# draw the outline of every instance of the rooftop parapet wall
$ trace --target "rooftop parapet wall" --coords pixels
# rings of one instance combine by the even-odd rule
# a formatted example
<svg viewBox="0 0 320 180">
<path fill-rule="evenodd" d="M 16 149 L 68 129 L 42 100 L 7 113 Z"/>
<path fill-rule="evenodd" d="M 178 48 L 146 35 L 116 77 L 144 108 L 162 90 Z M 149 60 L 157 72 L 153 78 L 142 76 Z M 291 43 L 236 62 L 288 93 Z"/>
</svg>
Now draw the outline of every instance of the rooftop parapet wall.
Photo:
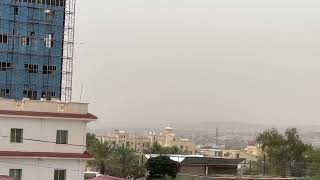
<svg viewBox="0 0 320 180">
<path fill-rule="evenodd" d="M 75 102 L 70 103 L 66 103 L 58 101 L 54 101 L 24 100 L 19 101 L 10 99 L 0 99 L 0 110 L 13 111 L 20 111 L 41 112 L 61 113 L 80 114 L 87 114 L 88 112 L 88 103 L 73 103 Z"/>
</svg>

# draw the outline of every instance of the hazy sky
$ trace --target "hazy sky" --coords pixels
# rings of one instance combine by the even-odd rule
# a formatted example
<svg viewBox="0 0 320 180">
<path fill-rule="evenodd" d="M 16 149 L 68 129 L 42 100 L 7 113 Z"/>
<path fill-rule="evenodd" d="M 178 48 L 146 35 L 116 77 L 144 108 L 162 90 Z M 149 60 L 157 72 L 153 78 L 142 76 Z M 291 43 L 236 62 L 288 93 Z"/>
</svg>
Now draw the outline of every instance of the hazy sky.
<svg viewBox="0 0 320 180">
<path fill-rule="evenodd" d="M 76 38 L 77 43 L 74 70 L 74 85 L 73 96 L 75 101 L 79 101 L 81 85 L 84 86 L 82 100 L 90 103 L 90 110 L 99 117 L 99 121 L 90 125 L 91 127 L 124 126 L 139 126 L 143 123 L 152 124 L 156 127 L 172 124 L 176 127 L 185 122 L 218 121 L 231 121 L 265 123 L 318 123 L 320 115 L 320 0 L 92 0 L 78 0 Z"/>
</svg>

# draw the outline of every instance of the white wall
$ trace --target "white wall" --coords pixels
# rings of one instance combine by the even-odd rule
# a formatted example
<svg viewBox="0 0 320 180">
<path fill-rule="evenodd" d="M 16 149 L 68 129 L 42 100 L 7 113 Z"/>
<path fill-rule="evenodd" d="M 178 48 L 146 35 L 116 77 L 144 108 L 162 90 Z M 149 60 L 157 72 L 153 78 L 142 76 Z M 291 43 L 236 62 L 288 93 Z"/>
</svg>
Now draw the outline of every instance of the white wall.
<svg viewBox="0 0 320 180">
<path fill-rule="evenodd" d="M 64 120 L 28 118 L 16 118 L 0 117 L 0 151 L 16 151 L 39 152 L 63 152 L 78 153 L 82 153 L 85 151 L 86 121 L 68 120 Z M 22 128 L 24 138 L 36 139 L 41 140 L 53 142 L 53 143 L 31 141 L 29 140 L 23 140 L 23 143 L 10 143 L 10 138 L 1 136 L 10 136 L 10 132 L 11 128 Z M 65 145 L 55 144 L 56 140 L 56 130 L 68 130 L 68 144 L 83 145 L 79 146 Z"/>
<path fill-rule="evenodd" d="M 9 175 L 9 169 L 22 169 L 22 180 L 54 180 L 54 169 L 65 169 L 67 175 L 65 180 L 84 180 L 84 173 L 85 165 L 84 161 L 80 160 L 74 160 L 52 159 L 24 159 L 4 158 L 0 158 L 0 175 Z"/>
</svg>

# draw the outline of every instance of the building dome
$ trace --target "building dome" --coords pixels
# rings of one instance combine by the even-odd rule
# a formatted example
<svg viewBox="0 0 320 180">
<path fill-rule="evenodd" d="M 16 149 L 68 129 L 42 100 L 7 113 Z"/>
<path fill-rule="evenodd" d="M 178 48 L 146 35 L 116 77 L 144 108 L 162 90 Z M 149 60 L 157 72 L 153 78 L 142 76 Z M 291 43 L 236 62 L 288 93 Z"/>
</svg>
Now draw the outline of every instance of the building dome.
<svg viewBox="0 0 320 180">
<path fill-rule="evenodd" d="M 172 130 L 172 128 L 168 126 L 164 129 L 167 130 Z"/>
</svg>

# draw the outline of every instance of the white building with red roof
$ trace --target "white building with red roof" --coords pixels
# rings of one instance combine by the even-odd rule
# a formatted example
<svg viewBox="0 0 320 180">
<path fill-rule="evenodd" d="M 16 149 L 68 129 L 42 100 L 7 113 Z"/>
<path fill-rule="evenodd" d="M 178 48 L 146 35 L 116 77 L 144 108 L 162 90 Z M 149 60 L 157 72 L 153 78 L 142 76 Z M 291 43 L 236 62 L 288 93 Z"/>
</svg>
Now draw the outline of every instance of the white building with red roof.
<svg viewBox="0 0 320 180">
<path fill-rule="evenodd" d="M 84 180 L 85 161 L 92 159 L 92 156 L 86 152 L 86 128 L 88 122 L 94 121 L 98 118 L 88 112 L 88 104 L 84 103 L 64 103 L 56 101 L 34 101 L 28 100 L 18 101 L 7 99 L 0 99 L 0 175 L 5 175 L 13 177 L 17 180 Z"/>
</svg>

